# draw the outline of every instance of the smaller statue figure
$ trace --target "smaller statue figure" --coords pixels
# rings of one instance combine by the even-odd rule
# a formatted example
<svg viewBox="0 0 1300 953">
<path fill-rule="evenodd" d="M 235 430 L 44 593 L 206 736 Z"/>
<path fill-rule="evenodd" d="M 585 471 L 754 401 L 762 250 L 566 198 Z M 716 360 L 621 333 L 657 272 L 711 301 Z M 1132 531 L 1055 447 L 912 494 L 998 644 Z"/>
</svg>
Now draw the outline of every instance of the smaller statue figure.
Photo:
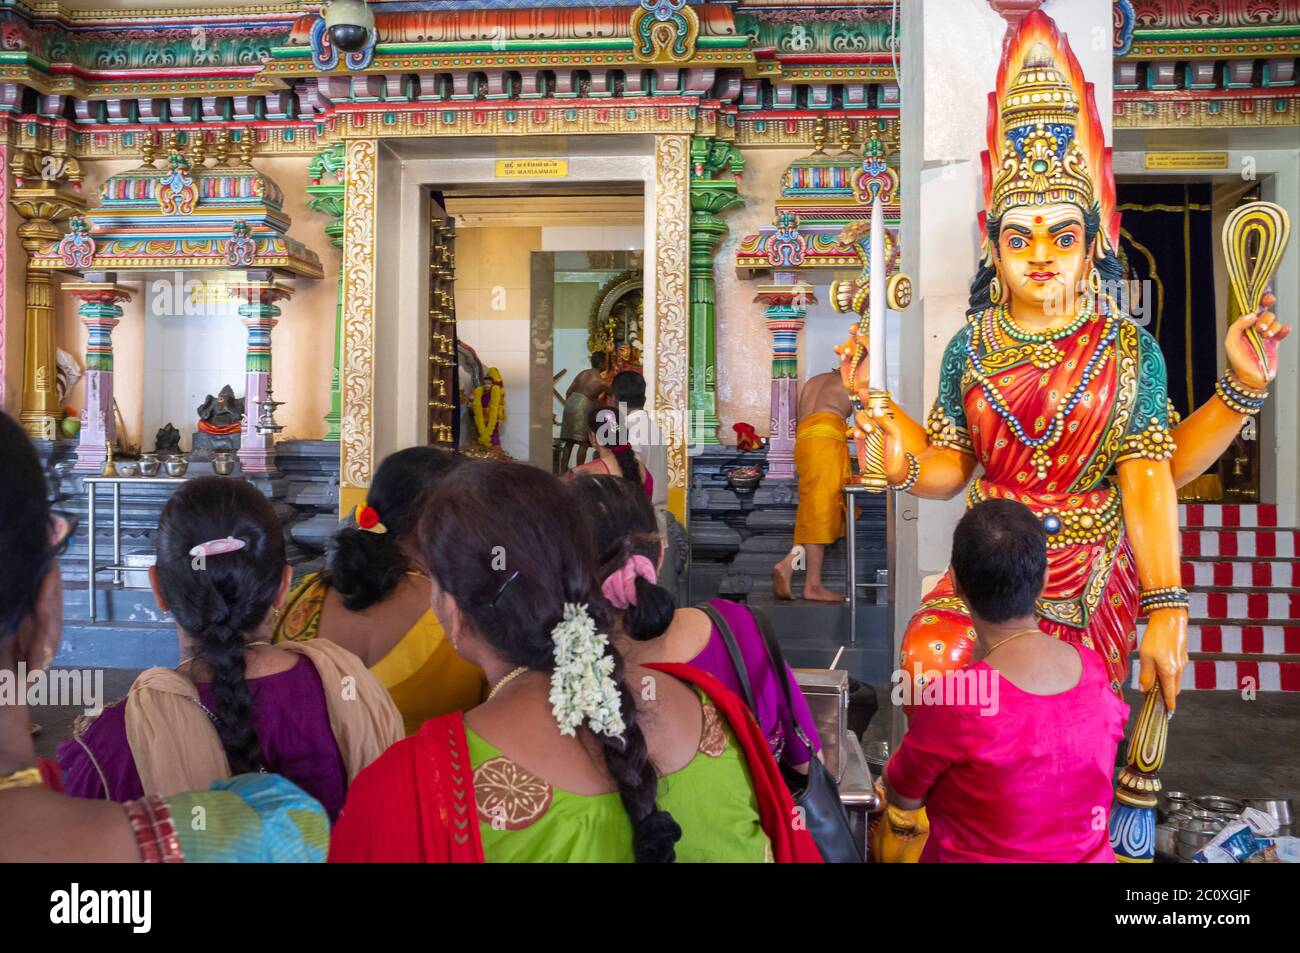
<svg viewBox="0 0 1300 953">
<path fill-rule="evenodd" d="M 197 410 L 199 416 L 198 429 L 205 433 L 217 435 L 228 435 L 240 432 L 245 402 L 243 398 L 236 398 L 230 385 L 225 385 L 216 396 L 209 394 Z"/>
<path fill-rule="evenodd" d="M 743 422 L 733 424 L 732 430 L 737 434 L 737 449 L 743 452 L 761 450 L 766 444 L 766 438 L 758 436 L 753 425 Z"/>
<path fill-rule="evenodd" d="M 495 367 L 488 367 L 484 382 L 473 390 L 471 404 L 478 442 L 484 448 L 496 455 L 501 453 L 501 426 L 506 417 L 505 394 L 500 371 Z"/>
<path fill-rule="evenodd" d="M 160 455 L 167 454 L 180 454 L 180 432 L 169 422 L 157 431 L 156 436 L 155 453 Z"/>
</svg>

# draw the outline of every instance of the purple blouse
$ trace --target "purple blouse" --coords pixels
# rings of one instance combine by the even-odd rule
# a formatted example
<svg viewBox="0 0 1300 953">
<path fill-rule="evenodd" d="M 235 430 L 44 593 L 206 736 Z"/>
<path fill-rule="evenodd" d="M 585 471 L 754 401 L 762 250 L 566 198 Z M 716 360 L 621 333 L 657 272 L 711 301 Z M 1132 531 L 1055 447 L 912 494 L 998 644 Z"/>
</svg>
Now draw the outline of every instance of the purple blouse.
<svg viewBox="0 0 1300 953">
<path fill-rule="evenodd" d="M 323 686 L 315 666 L 301 657 L 291 669 L 248 681 L 257 732 L 267 771 L 286 777 L 322 803 L 333 823 L 346 799 L 347 777 L 342 757 L 330 726 Z M 106 706 L 80 739 L 94 753 L 94 762 L 75 737 L 61 743 L 56 754 L 63 773 L 65 793 L 71 796 L 125 802 L 145 796 L 128 742 L 125 723 L 125 699 Z M 201 683 L 196 686 L 204 707 L 214 710 L 212 685 Z M 107 795 L 95 763 L 101 768 L 108 787 Z"/>
<path fill-rule="evenodd" d="M 783 675 L 788 681 L 795 712 L 789 712 L 757 623 L 746 606 L 728 600 L 714 599 L 708 602 L 729 623 L 745 664 L 756 706 L 755 716 L 778 762 L 783 759 L 790 765 L 807 764 L 811 756 L 794 731 L 792 717 L 796 719 L 817 751 L 821 747 L 813 717 L 788 665 Z M 743 700 L 744 695 L 739 678 L 721 633 L 714 627 L 706 647 L 688 664 L 712 673 Z"/>
</svg>

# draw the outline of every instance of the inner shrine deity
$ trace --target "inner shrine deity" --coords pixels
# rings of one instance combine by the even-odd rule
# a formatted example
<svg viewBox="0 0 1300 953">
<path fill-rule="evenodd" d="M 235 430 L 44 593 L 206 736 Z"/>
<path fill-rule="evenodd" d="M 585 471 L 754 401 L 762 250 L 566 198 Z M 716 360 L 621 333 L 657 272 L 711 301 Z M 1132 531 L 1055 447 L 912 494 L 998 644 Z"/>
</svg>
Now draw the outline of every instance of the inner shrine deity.
<svg viewBox="0 0 1300 953">
<path fill-rule="evenodd" d="M 971 284 L 966 323 L 946 346 L 941 363 L 939 390 L 924 426 L 893 404 L 888 412 L 857 412 L 854 433 L 862 455 L 866 433 L 884 431 L 884 470 L 892 488 L 925 498 L 948 499 L 965 490 L 968 504 L 999 498 L 1018 500 L 1040 517 L 1048 534 L 1048 572 L 1036 614 L 1042 631 L 1100 653 L 1117 694 L 1126 678 L 1139 615 L 1149 617 L 1140 648 L 1140 683 L 1145 692 L 1158 682 L 1165 706 L 1172 712 L 1187 656 L 1188 593 L 1181 587 L 1177 489 L 1203 472 L 1231 443 L 1247 417 L 1259 412 L 1277 368 L 1277 345 L 1288 332 L 1269 312 L 1243 315 L 1229 327 L 1225 343 L 1229 366 L 1216 385 L 1216 395 L 1181 423 L 1170 413 L 1164 359 L 1152 335 L 1128 314 L 1117 249 L 1119 222 L 1111 163 L 1091 91 L 1069 46 L 1046 16 L 1036 11 L 1025 18 L 1007 46 L 990 104 L 980 267 Z M 902 640 L 900 666 L 922 689 L 927 680 L 972 663 L 976 643 L 968 608 L 955 592 L 949 570 L 923 599 Z M 856 333 L 839 350 L 847 385 L 853 353 L 868 342 Z M 869 384 L 859 375 L 853 386 L 866 407 Z"/>
</svg>

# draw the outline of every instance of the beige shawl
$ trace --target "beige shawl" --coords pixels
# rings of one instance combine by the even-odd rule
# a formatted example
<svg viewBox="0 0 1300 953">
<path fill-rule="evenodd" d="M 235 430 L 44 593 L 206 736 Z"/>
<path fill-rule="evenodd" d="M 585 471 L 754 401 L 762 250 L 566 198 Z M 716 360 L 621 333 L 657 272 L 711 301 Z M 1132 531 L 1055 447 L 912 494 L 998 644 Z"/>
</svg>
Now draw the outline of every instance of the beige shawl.
<svg viewBox="0 0 1300 953">
<path fill-rule="evenodd" d="M 230 767 L 215 728 L 201 704 L 194 683 L 176 671 L 155 667 L 139 675 L 127 695 L 125 717 L 127 739 L 145 792 L 168 796 L 187 791 L 207 789 L 214 781 L 230 778 Z M 402 717 L 388 693 L 355 655 L 332 642 L 317 638 L 307 642 L 283 642 L 278 648 L 304 656 L 317 669 L 324 691 L 330 725 L 342 757 L 349 783 L 390 745 L 404 737 Z"/>
</svg>

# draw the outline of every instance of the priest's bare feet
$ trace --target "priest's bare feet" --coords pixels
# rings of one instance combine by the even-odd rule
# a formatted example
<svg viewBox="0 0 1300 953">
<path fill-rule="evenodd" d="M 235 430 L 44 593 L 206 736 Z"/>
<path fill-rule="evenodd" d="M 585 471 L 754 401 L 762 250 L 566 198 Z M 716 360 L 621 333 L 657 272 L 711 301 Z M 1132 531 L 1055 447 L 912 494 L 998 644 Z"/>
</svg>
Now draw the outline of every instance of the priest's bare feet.
<svg viewBox="0 0 1300 953">
<path fill-rule="evenodd" d="M 819 585 L 806 584 L 803 593 L 803 599 L 810 601 L 837 602 L 843 602 L 845 598 L 844 594 L 837 593 Z"/>
<path fill-rule="evenodd" d="M 772 589 L 776 598 L 784 600 L 790 600 L 794 598 L 792 589 L 793 573 L 792 561 L 788 557 L 772 567 Z"/>
</svg>

